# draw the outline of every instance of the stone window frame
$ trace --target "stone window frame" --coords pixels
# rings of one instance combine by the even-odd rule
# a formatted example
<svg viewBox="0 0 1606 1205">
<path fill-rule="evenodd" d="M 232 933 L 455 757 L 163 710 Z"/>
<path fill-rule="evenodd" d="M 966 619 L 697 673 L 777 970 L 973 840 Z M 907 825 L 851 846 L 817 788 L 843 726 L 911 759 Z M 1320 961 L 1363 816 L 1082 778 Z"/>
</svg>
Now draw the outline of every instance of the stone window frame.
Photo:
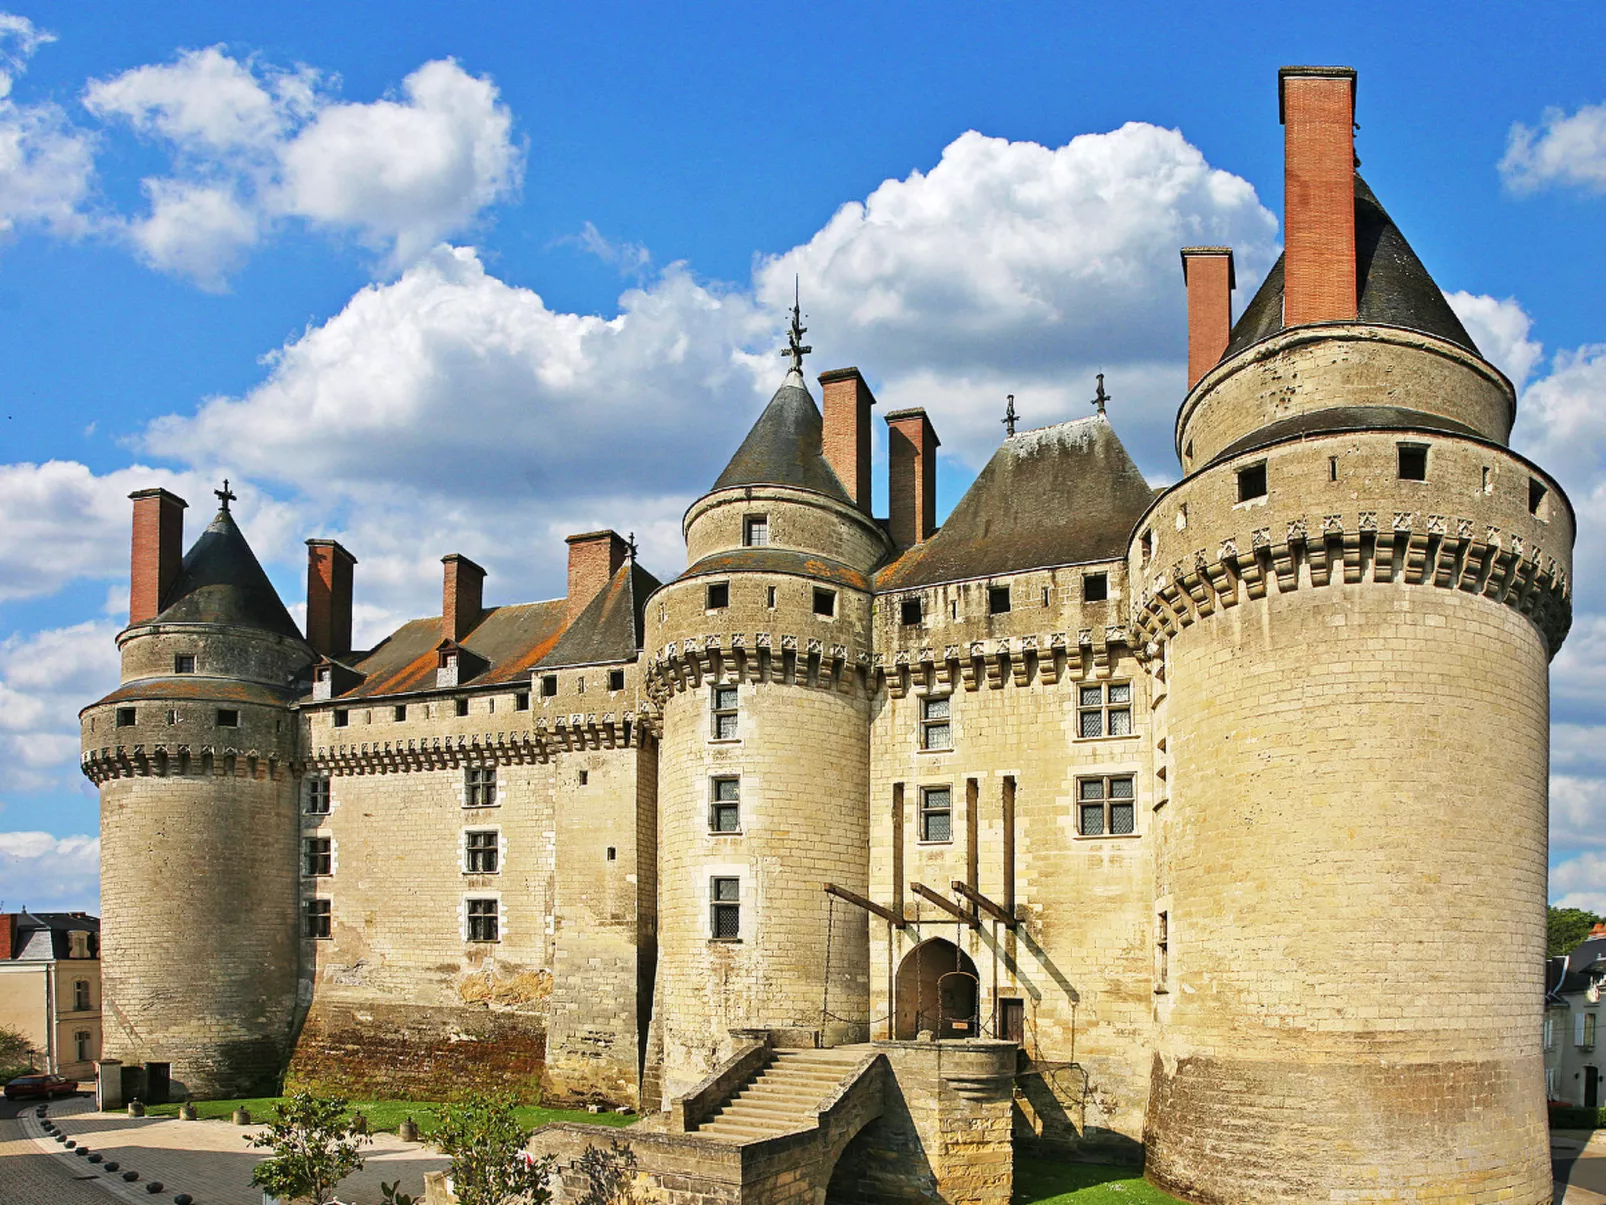
<svg viewBox="0 0 1606 1205">
<path fill-rule="evenodd" d="M 770 545 L 769 530 L 769 518 L 767 513 L 745 515 L 743 519 L 743 547 L 765 547 Z"/>
<path fill-rule="evenodd" d="M 925 616 L 924 597 L 920 595 L 911 595 L 899 600 L 900 611 L 899 615 L 900 625 L 907 627 L 923 624 Z"/>
<path fill-rule="evenodd" d="M 609 669 L 607 681 L 609 693 L 614 693 L 622 691 L 626 688 L 626 674 L 623 668 Z"/>
<path fill-rule="evenodd" d="M 530 696 L 528 692 L 515 692 L 514 697 L 514 711 L 528 711 L 530 707 Z"/>
<path fill-rule="evenodd" d="M 919 752 L 953 752 L 953 693 L 920 695 L 918 706 Z M 931 715 L 932 705 L 937 703 L 946 704 L 940 716 Z M 941 744 L 933 743 L 937 738 L 936 734 L 940 729 L 943 734 Z"/>
<path fill-rule="evenodd" d="M 196 673 L 196 656 L 192 653 L 175 653 L 174 658 L 174 675 L 192 675 Z"/>
<path fill-rule="evenodd" d="M 462 934 L 464 942 L 470 944 L 500 944 L 504 939 L 499 893 L 481 893 L 465 896 L 463 902 L 463 925 Z"/>
<path fill-rule="evenodd" d="M 709 940 L 716 942 L 741 942 L 741 877 L 734 875 L 715 875 L 710 877 L 709 886 L 710 919 Z"/>
<path fill-rule="evenodd" d="M 1133 704 L 1134 696 L 1134 682 L 1128 678 L 1099 682 L 1079 682 L 1075 684 L 1076 698 L 1076 741 L 1111 740 L 1129 739 L 1137 735 Z M 1112 716 L 1125 715 L 1126 732 L 1115 732 L 1111 730 L 1119 721 L 1112 720 Z M 1126 700 L 1111 699 L 1112 691 L 1117 688 L 1125 689 Z M 1086 732 L 1088 718 L 1097 718 L 1098 732 Z M 1097 691 L 1100 697 L 1096 703 L 1087 700 L 1089 691 Z"/>
<path fill-rule="evenodd" d="M 349 726 L 350 720 L 350 713 L 348 709 L 340 708 L 334 710 L 332 714 L 332 726 L 336 728 L 344 728 Z"/>
<path fill-rule="evenodd" d="M 1142 835 L 1138 828 L 1138 809 L 1137 772 L 1133 770 L 1110 770 L 1102 773 L 1078 774 L 1075 778 L 1075 816 L 1076 838 L 1100 840 L 1137 838 Z M 1131 828 L 1124 832 L 1114 832 L 1116 805 L 1127 805 L 1131 818 Z M 1086 832 L 1086 809 L 1098 805 L 1101 811 L 1100 832 Z M 1117 797 L 1113 783 L 1130 783 L 1131 795 Z M 1097 798 L 1091 797 L 1085 787 L 1097 783 L 1101 791 Z"/>
<path fill-rule="evenodd" d="M 332 940 L 332 901 L 329 897 L 316 896 L 303 901 L 302 915 L 303 919 L 302 935 L 305 939 L 316 940 Z"/>
<path fill-rule="evenodd" d="M 393 704 L 393 722 L 405 722 L 407 718 L 407 703 Z"/>
<path fill-rule="evenodd" d="M 1109 571 L 1099 571 L 1097 572 L 1083 572 L 1082 577 L 1082 601 L 1087 602 L 1104 602 L 1109 600 Z"/>
<path fill-rule="evenodd" d="M 115 724 L 116 728 L 134 727 L 137 723 L 137 710 L 133 707 L 117 707 L 115 713 Z"/>
<path fill-rule="evenodd" d="M 236 708 L 218 708 L 216 711 L 215 726 L 219 728 L 240 728 L 240 711 Z"/>
<path fill-rule="evenodd" d="M 1156 994 L 1165 994 L 1169 992 L 1171 966 L 1170 961 L 1170 908 L 1156 910 L 1156 931 L 1155 944 L 1156 966 Z"/>
<path fill-rule="evenodd" d="M 302 837 L 302 878 L 319 878 L 332 876 L 334 872 L 334 842 L 332 836 L 325 834 L 307 834 Z"/>
<path fill-rule="evenodd" d="M 540 677 L 540 694 L 542 698 L 552 698 L 558 695 L 558 678 L 556 674 L 545 674 Z"/>
<path fill-rule="evenodd" d="M 1235 506 L 1252 504 L 1265 501 L 1269 496 L 1269 475 L 1266 458 L 1238 467 L 1235 474 L 1236 496 Z"/>
<path fill-rule="evenodd" d="M 812 591 L 812 614 L 818 618 L 833 619 L 837 618 L 838 612 L 838 591 L 825 587 L 815 586 Z"/>
<path fill-rule="evenodd" d="M 495 763 L 464 766 L 464 808 L 483 808 L 499 806 L 499 795 Z"/>
<path fill-rule="evenodd" d="M 73 980 L 73 1006 L 72 1011 L 77 1012 L 92 1011 L 91 983 L 87 978 L 78 978 Z"/>
<path fill-rule="evenodd" d="M 1554 1010 L 1547 1010 L 1543 1020 L 1543 1041 L 1542 1048 L 1547 1051 L 1555 1049 L 1555 1019 Z"/>
<path fill-rule="evenodd" d="M 743 832 L 741 804 L 741 777 L 735 774 L 717 774 L 709 778 L 709 803 L 708 822 L 710 834 L 718 836 L 740 836 Z M 733 827 L 722 827 L 721 822 L 723 813 L 729 813 L 733 821 Z M 727 786 L 732 789 L 730 794 L 722 796 L 721 791 Z"/>
<path fill-rule="evenodd" d="M 462 863 L 462 873 L 466 875 L 499 875 L 502 871 L 502 843 L 500 829 L 495 827 L 475 827 L 463 829 Z M 476 844 L 475 838 L 482 839 Z M 483 839 L 490 838 L 488 844 Z"/>
<path fill-rule="evenodd" d="M 988 614 L 993 615 L 1009 614 L 1012 609 L 1012 592 L 1009 583 L 1001 584 L 988 583 L 986 587 Z"/>
<path fill-rule="evenodd" d="M 1428 443 L 1413 441 L 1401 441 L 1396 444 L 1396 461 L 1397 479 L 1404 481 L 1425 482 L 1428 478 L 1429 457 L 1430 447 Z"/>
<path fill-rule="evenodd" d="M 918 845 L 951 845 L 953 841 L 953 787 L 951 783 L 935 783 L 918 787 L 916 820 Z M 946 835 L 938 837 L 931 836 L 933 820 L 940 816 L 946 827 Z M 932 806 L 932 797 L 939 794 L 945 799 L 941 806 Z"/>
<path fill-rule="evenodd" d="M 1542 523 L 1548 523 L 1550 518 L 1550 492 L 1547 486 L 1536 477 L 1529 476 L 1529 489 L 1528 508 L 1530 515 Z"/>
<path fill-rule="evenodd" d="M 470 701 L 467 696 L 455 698 L 455 715 L 458 717 L 467 717 L 470 713 Z"/>
<path fill-rule="evenodd" d="M 730 581 L 708 582 L 705 587 L 705 612 L 719 611 L 728 609 L 730 605 Z"/>
<path fill-rule="evenodd" d="M 93 1057 L 91 1053 L 93 1040 L 93 1030 L 76 1030 L 74 1034 L 75 1051 L 77 1056 L 76 1061 L 81 1062 L 91 1061 Z"/>
<path fill-rule="evenodd" d="M 1574 1044 L 1577 1049 L 1587 1052 L 1595 1050 L 1598 1030 L 1597 1012 L 1593 1011 L 1581 1011 L 1576 1014 Z"/>
<path fill-rule="evenodd" d="M 332 806 L 332 796 L 331 777 L 325 774 L 311 774 L 304 781 L 304 790 L 303 811 L 305 815 L 326 816 L 330 814 Z"/>
<path fill-rule="evenodd" d="M 740 741 L 740 694 L 738 685 L 714 682 L 710 688 L 710 741 Z"/>
</svg>

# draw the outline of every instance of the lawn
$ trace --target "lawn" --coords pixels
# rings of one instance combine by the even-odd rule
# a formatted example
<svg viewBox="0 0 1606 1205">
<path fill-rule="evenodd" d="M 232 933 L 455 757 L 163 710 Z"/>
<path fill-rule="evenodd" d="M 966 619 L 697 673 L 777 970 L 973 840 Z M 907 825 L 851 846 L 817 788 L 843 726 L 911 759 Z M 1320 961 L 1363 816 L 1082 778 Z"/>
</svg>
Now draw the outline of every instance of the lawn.
<svg viewBox="0 0 1606 1205">
<path fill-rule="evenodd" d="M 1019 1205 L 1182 1205 L 1177 1199 L 1148 1185 L 1132 1167 L 1053 1162 L 1045 1159 L 1018 1156 L 1015 1163 L 1015 1202 Z"/>
<path fill-rule="evenodd" d="M 433 1102 L 382 1100 L 351 1102 L 350 1108 L 366 1115 L 369 1130 L 395 1132 L 404 1118 L 411 1116 L 426 1134 L 438 1121 L 440 1104 Z M 622 1115 L 609 1112 L 594 1114 L 581 1110 L 550 1109 L 538 1106 L 520 1106 L 514 1112 L 521 1124 L 532 1129 L 550 1122 L 566 1121 L 590 1123 L 621 1127 L 630 1125 L 637 1119 L 634 1114 Z M 228 1120 L 236 1107 L 243 1105 L 249 1110 L 253 1122 L 266 1122 L 272 1115 L 272 1109 L 283 1097 L 194 1102 L 198 1118 Z M 179 1104 L 147 1106 L 147 1116 L 177 1117 Z"/>
</svg>

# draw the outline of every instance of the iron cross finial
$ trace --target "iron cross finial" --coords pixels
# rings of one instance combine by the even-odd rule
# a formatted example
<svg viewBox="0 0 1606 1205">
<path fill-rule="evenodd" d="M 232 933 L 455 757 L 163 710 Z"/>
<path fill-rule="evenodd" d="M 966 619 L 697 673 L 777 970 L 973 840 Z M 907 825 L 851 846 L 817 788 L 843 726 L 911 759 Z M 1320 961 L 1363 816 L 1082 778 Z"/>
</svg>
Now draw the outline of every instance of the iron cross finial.
<svg viewBox="0 0 1606 1205">
<path fill-rule="evenodd" d="M 788 338 L 789 346 L 779 354 L 786 356 L 790 356 L 792 360 L 792 369 L 801 373 L 802 358 L 813 351 L 811 346 L 803 345 L 801 341 L 808 328 L 801 325 L 800 302 L 800 285 L 795 276 L 795 298 Z"/>
<path fill-rule="evenodd" d="M 1014 404 L 1014 395 L 1010 393 L 1007 397 L 1007 404 L 1005 417 L 1001 420 L 1006 429 L 1007 437 L 1015 436 L 1018 417 Z"/>
<path fill-rule="evenodd" d="M 627 547 L 629 559 L 632 564 L 636 562 L 638 551 L 638 546 L 634 531 L 629 533 L 627 541 Z"/>
<path fill-rule="evenodd" d="M 229 503 L 238 497 L 230 489 L 229 480 L 225 477 L 222 489 L 213 491 L 220 501 L 221 509 L 225 513 L 229 512 Z"/>
<path fill-rule="evenodd" d="M 1096 397 L 1090 402 L 1097 407 L 1097 413 L 1102 416 L 1106 414 L 1106 404 L 1114 398 L 1107 394 L 1104 387 L 1104 374 L 1101 372 L 1096 375 L 1097 385 Z"/>
</svg>

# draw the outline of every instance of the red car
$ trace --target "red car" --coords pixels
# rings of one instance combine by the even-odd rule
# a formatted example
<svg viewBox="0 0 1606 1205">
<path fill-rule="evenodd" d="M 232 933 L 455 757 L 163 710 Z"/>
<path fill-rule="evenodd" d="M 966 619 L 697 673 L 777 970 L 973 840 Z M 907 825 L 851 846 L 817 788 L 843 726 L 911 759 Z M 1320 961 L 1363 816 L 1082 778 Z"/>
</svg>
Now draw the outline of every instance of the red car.
<svg viewBox="0 0 1606 1205">
<path fill-rule="evenodd" d="M 7 1099 L 42 1098 L 71 1095 L 78 1091 L 77 1081 L 63 1076 L 44 1074 L 29 1074 L 12 1079 L 4 1086 L 4 1094 Z"/>
</svg>

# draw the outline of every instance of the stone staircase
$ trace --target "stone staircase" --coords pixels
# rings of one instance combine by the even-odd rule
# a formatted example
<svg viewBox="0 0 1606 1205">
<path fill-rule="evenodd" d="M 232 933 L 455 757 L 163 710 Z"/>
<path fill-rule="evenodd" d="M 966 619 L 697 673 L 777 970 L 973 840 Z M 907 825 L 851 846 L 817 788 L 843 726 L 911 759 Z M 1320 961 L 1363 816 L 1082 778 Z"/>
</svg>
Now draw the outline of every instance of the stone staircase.
<svg viewBox="0 0 1606 1205">
<path fill-rule="evenodd" d="M 774 1050 L 766 1063 L 736 1088 L 694 1131 L 699 1135 L 741 1143 L 752 1142 L 816 1126 L 816 1112 L 866 1056 L 869 1047 L 849 1046 L 830 1049 Z"/>
</svg>

